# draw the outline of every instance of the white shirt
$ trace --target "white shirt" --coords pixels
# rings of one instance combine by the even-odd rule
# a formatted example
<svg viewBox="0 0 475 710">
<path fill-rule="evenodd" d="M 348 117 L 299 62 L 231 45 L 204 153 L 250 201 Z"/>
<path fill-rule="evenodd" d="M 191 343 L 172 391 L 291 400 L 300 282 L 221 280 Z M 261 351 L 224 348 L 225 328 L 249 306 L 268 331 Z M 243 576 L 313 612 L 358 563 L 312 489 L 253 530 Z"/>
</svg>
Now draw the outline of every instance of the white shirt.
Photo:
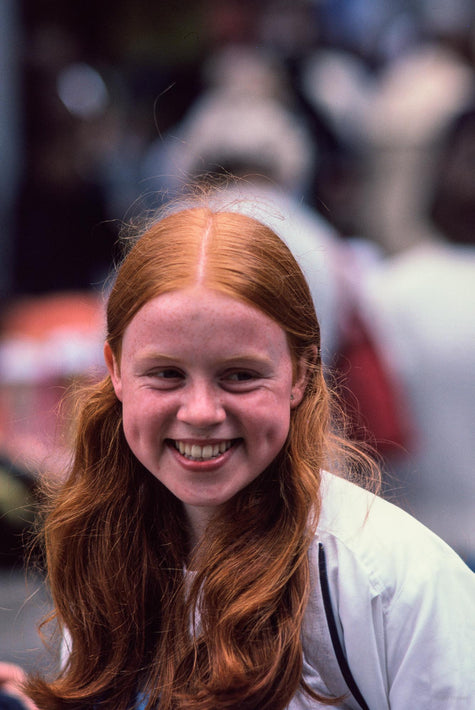
<svg viewBox="0 0 475 710">
<path fill-rule="evenodd" d="M 475 706 L 475 575 L 442 540 L 402 510 L 347 481 L 325 473 L 322 485 L 322 510 L 316 538 L 310 552 L 313 579 L 310 607 L 320 593 L 317 574 L 319 542 L 324 548 L 333 610 L 339 634 L 353 677 L 370 710 L 473 710 Z M 312 685 L 312 669 L 318 656 L 319 632 L 311 628 L 311 609 L 304 622 L 304 677 Z M 299 694 L 289 706 L 289 710 L 321 707 L 318 703 L 307 702 Z M 360 708 L 352 698 L 347 698 L 338 708 Z M 313 688 L 321 692 L 326 688 L 313 673 Z"/>
</svg>

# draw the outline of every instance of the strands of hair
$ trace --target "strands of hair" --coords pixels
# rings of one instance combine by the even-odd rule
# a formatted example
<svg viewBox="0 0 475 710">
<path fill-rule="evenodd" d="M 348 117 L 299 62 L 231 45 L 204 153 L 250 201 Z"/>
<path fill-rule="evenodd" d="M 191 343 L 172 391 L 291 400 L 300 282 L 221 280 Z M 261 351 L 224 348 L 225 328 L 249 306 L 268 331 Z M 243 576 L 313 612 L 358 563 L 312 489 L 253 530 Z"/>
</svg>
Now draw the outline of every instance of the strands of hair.
<svg viewBox="0 0 475 710">
<path fill-rule="evenodd" d="M 330 461 L 337 462 L 347 449 L 360 470 L 375 471 L 370 459 L 334 432 L 331 400 L 319 355 L 319 328 L 308 286 L 291 252 L 270 229 L 243 214 L 212 209 L 205 199 L 205 206 L 174 210 L 152 224 L 132 246 L 120 268 L 110 294 L 107 315 L 109 345 L 119 361 L 124 329 L 144 303 L 161 293 L 182 287 L 194 279 L 255 306 L 279 324 L 286 333 L 295 367 L 304 358 L 309 374 L 303 401 L 292 412 L 288 440 L 275 461 L 215 515 L 200 546 L 190 553 L 187 523 L 180 502 L 135 459 L 124 438 L 121 409 L 109 377 L 88 389 L 78 415 L 72 467 L 63 483 L 48 497 L 43 530 L 49 581 L 59 628 L 68 631 L 72 645 L 67 661 L 56 679 L 30 678 L 28 692 L 39 707 L 50 710 L 91 706 L 127 710 L 138 692 L 146 693 L 148 710 L 158 706 L 164 710 L 283 710 L 299 689 L 326 705 L 335 704 L 335 699 L 321 698 L 303 685 L 301 629 L 309 587 L 308 551 L 320 510 L 320 470 Z"/>
</svg>

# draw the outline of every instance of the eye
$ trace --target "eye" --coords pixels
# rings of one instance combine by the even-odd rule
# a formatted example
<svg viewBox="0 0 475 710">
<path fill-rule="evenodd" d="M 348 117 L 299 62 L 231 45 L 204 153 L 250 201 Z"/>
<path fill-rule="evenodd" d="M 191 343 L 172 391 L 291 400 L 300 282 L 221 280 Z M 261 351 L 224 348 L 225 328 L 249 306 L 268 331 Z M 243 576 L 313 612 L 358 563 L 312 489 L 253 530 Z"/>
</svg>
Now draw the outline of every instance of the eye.
<svg viewBox="0 0 475 710">
<path fill-rule="evenodd" d="M 184 376 L 182 371 L 173 367 L 165 367 L 163 368 L 156 368 L 147 372 L 146 377 L 150 381 L 153 388 L 160 389 L 170 389 L 175 387 L 183 382 Z"/>
<path fill-rule="evenodd" d="M 178 370 L 174 368 L 164 368 L 164 369 L 153 371 L 153 376 L 163 379 L 178 379 L 182 377 L 182 373 Z"/>
<path fill-rule="evenodd" d="M 231 381 L 240 382 L 252 380 L 255 376 L 254 374 L 246 371 L 238 371 L 228 374 L 226 378 Z"/>
<path fill-rule="evenodd" d="M 238 392 L 246 392 L 255 388 L 261 377 L 258 373 L 251 370 L 245 370 L 237 369 L 224 373 L 221 379 L 222 386 L 227 389 Z"/>
</svg>

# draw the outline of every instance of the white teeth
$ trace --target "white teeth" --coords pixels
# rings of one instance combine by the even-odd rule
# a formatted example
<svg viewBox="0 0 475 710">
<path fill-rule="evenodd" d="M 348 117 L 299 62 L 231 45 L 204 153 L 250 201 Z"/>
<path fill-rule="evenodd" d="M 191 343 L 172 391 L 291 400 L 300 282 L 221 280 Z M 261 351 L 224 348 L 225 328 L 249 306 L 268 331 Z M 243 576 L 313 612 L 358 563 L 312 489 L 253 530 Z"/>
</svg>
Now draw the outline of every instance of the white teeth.
<svg viewBox="0 0 475 710">
<path fill-rule="evenodd" d="M 202 448 L 202 453 L 201 457 L 204 458 L 209 458 L 213 456 L 213 446 L 209 445 L 207 445 Z"/>
<path fill-rule="evenodd" d="M 197 445 L 192 445 L 191 450 L 191 457 L 194 458 L 201 458 L 202 456 L 202 447 Z"/>
<path fill-rule="evenodd" d="M 232 440 L 227 440 L 214 444 L 207 444 L 203 446 L 196 444 L 191 444 L 187 442 L 179 441 L 174 441 L 175 448 L 184 456 L 192 460 L 208 460 L 214 458 L 228 450 L 232 444 Z"/>
</svg>

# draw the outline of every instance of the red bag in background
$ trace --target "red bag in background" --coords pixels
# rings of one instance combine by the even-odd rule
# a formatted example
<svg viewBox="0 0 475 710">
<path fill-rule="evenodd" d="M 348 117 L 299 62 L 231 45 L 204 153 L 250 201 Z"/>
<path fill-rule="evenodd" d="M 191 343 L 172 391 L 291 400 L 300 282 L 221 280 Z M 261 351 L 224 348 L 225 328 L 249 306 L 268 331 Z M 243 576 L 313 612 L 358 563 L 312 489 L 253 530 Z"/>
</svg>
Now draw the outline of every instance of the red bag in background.
<svg viewBox="0 0 475 710">
<path fill-rule="evenodd" d="M 411 438 L 411 429 L 410 420 L 402 399 L 402 395 L 376 348 L 364 319 L 354 307 L 348 315 L 345 335 L 338 351 L 333 367 L 337 383 L 337 391 L 348 422 L 348 433 L 353 438 L 367 442 L 376 448 L 381 455 L 401 453 L 408 445 Z"/>
</svg>

